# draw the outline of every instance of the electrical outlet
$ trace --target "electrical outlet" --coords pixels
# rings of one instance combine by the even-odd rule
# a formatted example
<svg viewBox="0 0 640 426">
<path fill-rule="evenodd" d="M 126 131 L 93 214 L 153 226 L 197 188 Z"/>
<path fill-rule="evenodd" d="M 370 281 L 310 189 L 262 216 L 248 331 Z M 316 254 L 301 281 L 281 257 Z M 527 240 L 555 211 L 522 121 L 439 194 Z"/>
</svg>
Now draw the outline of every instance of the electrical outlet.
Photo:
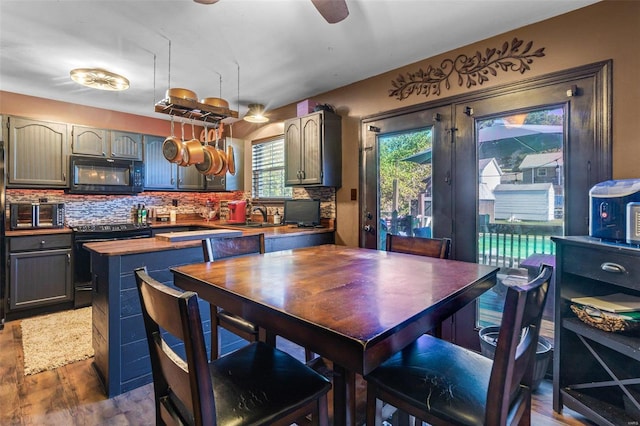
<svg viewBox="0 0 640 426">
<path fill-rule="evenodd" d="M 178 207 L 178 199 L 172 199 L 172 206 L 174 207 Z"/>
</svg>

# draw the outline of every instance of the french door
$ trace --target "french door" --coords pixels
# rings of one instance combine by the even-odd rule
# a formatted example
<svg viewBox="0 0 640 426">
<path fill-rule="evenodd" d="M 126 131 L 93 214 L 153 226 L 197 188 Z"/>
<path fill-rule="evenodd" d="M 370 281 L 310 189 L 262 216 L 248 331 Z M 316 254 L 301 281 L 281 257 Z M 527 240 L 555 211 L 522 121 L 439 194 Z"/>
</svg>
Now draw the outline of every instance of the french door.
<svg viewBox="0 0 640 426">
<path fill-rule="evenodd" d="M 536 179 L 551 181 L 539 187 L 548 189 L 534 206 L 547 209 L 545 222 L 561 223 L 553 229 L 555 233 L 569 235 L 584 235 L 588 233 L 588 191 L 594 184 L 611 178 L 610 101 L 610 63 L 603 62 L 556 74 L 452 99 L 449 103 L 437 102 L 362 120 L 363 131 L 361 169 L 360 246 L 381 249 L 384 232 L 389 231 L 388 212 L 381 208 L 381 159 L 388 138 L 423 130 L 430 134 L 430 176 L 425 177 L 429 184 L 414 193 L 429 190 L 430 236 L 452 238 L 451 258 L 459 260 L 496 264 L 491 259 L 512 256 L 513 252 L 504 250 L 504 244 L 490 249 L 503 250 L 502 256 L 486 257 L 486 231 L 523 220 L 522 207 L 504 218 L 504 208 L 514 210 L 517 197 L 508 191 L 525 189 L 525 180 L 537 185 Z M 539 142 L 526 149 L 527 141 L 522 138 L 515 142 L 524 147 L 511 158 L 499 150 L 491 156 L 482 145 L 487 128 L 521 116 L 528 117 L 529 123 L 519 123 L 520 130 L 543 129 L 535 126 L 557 126 L 548 131 L 556 136 L 553 142 Z M 479 348 L 477 329 L 480 325 L 477 304 L 471 304 L 457 313 L 443 329 L 444 337 L 471 348 Z M 408 235 L 424 227 L 423 217 L 413 218 L 424 211 L 424 198 L 415 197 L 419 209 L 398 211 L 396 217 L 411 216 L 410 226 L 395 227 Z M 496 157 L 496 170 L 501 170 L 500 180 L 491 185 L 506 185 L 496 201 L 495 186 L 486 194 L 487 178 L 495 177 L 485 173 L 486 162 Z M 527 166 L 533 160 L 541 158 L 540 154 L 549 154 L 554 157 L 551 165 L 544 162 L 533 168 Z M 501 269 L 501 276 L 510 275 L 503 264 L 497 264 Z M 519 262 L 530 255 L 524 255 L 511 265 L 520 268 Z M 522 231 L 508 237 L 517 240 Z M 528 190 L 534 191 L 539 186 L 528 186 Z M 484 202 L 492 199 L 493 205 L 489 206 Z"/>
</svg>

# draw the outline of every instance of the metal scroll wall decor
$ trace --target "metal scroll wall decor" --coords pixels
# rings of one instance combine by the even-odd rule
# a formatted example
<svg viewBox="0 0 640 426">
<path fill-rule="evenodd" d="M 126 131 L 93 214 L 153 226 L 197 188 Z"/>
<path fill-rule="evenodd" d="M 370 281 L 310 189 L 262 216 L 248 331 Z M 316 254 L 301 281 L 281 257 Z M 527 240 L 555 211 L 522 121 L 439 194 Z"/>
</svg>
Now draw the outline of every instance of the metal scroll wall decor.
<svg viewBox="0 0 640 426">
<path fill-rule="evenodd" d="M 457 76 L 457 82 L 459 86 L 465 84 L 467 88 L 478 85 L 482 85 L 491 76 L 496 76 L 498 70 L 518 72 L 523 75 L 529 69 L 535 57 L 544 57 L 544 47 L 532 51 L 533 44 L 532 40 L 523 46 L 523 41 L 515 38 L 510 42 L 505 42 L 500 49 L 488 48 L 484 54 L 477 50 L 475 55 L 469 56 L 461 54 L 454 59 L 444 59 L 439 67 L 428 66 L 426 71 L 421 68 L 416 72 L 398 76 L 392 83 L 392 88 L 389 92 L 389 96 L 402 100 L 407 98 L 412 94 L 429 96 L 431 94 L 440 95 L 443 83 L 448 91 L 451 87 L 450 79 L 455 72 Z"/>
</svg>

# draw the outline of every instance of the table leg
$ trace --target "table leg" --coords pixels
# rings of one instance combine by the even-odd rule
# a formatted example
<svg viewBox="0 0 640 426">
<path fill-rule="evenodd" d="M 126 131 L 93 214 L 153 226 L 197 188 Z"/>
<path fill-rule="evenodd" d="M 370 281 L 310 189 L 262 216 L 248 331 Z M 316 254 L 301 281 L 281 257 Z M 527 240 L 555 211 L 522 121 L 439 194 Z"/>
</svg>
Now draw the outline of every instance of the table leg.
<svg viewBox="0 0 640 426">
<path fill-rule="evenodd" d="M 334 397 L 333 418 L 333 422 L 335 426 L 346 425 L 355 426 L 356 422 L 356 385 L 355 381 L 356 377 L 355 373 L 341 366 L 334 364 L 333 367 L 334 374 L 333 379 L 333 393 Z"/>
</svg>

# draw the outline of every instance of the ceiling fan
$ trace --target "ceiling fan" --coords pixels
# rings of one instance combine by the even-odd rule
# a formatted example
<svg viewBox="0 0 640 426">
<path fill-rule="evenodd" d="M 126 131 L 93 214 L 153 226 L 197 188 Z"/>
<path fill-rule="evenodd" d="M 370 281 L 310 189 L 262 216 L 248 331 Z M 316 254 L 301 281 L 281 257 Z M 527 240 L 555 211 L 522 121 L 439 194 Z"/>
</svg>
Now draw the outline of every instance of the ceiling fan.
<svg viewBox="0 0 640 426">
<path fill-rule="evenodd" d="M 345 19 L 349 14 L 348 8 L 345 0 L 311 0 L 311 1 L 318 11 L 324 18 L 327 22 L 331 24 L 339 22 Z M 220 0 L 194 0 L 195 2 L 203 4 L 215 4 Z"/>
</svg>

